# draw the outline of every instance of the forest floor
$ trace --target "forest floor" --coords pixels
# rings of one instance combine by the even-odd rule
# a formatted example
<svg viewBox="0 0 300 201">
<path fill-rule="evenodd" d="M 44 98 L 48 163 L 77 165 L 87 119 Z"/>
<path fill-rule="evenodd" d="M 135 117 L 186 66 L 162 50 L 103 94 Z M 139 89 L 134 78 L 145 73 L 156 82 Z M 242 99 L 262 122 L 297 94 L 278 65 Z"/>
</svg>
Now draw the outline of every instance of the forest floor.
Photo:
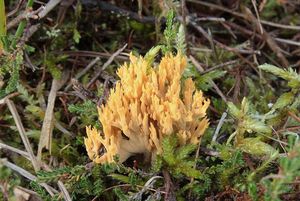
<svg viewBox="0 0 300 201">
<path fill-rule="evenodd" d="M 106 200 L 163 200 L 167 201 L 182 200 L 201 200 L 210 201 L 236 200 L 297 201 L 300 197 L 300 57 L 300 2 L 296 0 L 221 0 L 217 1 L 185 0 L 134 0 L 130 1 L 120 0 L 109 1 L 93 0 L 14 0 L 8 1 L 0 0 L 0 200 Z M 168 137 L 159 137 L 163 151 L 146 163 L 146 155 L 134 155 L 122 163 L 118 162 L 123 153 L 116 155 L 114 162 L 100 164 L 92 162 L 87 153 L 85 143 L 87 125 L 103 133 L 103 126 L 99 120 L 97 107 L 106 104 L 120 78 L 116 72 L 125 62 L 129 62 L 130 55 L 141 55 L 155 66 L 164 58 L 181 53 L 188 62 L 182 76 L 182 80 L 192 79 L 197 89 L 211 102 L 207 110 L 208 127 L 201 138 L 201 143 L 181 144 L 178 132 Z M 98 147 L 96 155 L 102 155 L 109 151 Z M 128 138 L 127 133 L 121 129 L 123 140 Z M 157 132 L 163 132 L 155 122 Z"/>
</svg>

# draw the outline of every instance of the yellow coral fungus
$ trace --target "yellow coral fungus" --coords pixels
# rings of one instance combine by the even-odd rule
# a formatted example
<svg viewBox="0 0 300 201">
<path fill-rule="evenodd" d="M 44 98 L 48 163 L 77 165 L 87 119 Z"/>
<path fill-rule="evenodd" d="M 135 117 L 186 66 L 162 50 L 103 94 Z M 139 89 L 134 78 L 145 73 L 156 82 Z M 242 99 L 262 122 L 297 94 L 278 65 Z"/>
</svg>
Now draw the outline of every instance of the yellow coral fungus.
<svg viewBox="0 0 300 201">
<path fill-rule="evenodd" d="M 104 135 L 101 135 L 94 129 L 87 127 L 87 138 L 85 138 L 85 144 L 90 159 L 97 163 L 113 162 L 113 155 L 119 155 L 119 162 L 123 162 L 129 157 L 135 154 L 141 153 L 149 156 L 162 153 L 162 139 L 166 136 L 176 132 L 181 145 L 199 143 L 200 139 L 208 125 L 208 120 L 206 117 L 206 111 L 210 103 L 209 99 L 205 99 L 201 91 L 195 90 L 195 86 L 192 79 L 187 79 L 181 84 L 182 74 L 187 64 L 186 57 L 179 53 L 176 56 L 170 55 L 163 57 L 159 65 L 152 68 L 147 60 L 141 57 L 136 57 L 130 54 L 130 63 L 120 67 L 117 73 L 121 80 L 116 83 L 116 87 L 110 91 L 110 95 L 106 104 L 98 108 L 100 122 L 102 123 Z M 104 154 L 99 153 L 102 146 L 106 149 Z"/>
</svg>

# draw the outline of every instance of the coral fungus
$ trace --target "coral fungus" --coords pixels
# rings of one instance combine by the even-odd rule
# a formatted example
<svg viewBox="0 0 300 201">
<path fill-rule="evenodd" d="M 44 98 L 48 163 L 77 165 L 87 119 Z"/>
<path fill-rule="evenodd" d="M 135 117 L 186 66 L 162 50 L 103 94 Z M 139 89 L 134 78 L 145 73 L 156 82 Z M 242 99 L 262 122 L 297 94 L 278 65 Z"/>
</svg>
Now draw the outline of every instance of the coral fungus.
<svg viewBox="0 0 300 201">
<path fill-rule="evenodd" d="M 162 58 L 161 62 L 158 66 L 152 67 L 148 61 L 142 57 L 136 57 L 130 54 L 130 63 L 120 67 L 117 73 L 121 80 L 116 83 L 116 87 L 110 91 L 110 95 L 106 104 L 98 108 L 99 115 L 99 119 L 102 124 L 104 134 L 100 134 L 96 129 L 88 127 L 86 129 L 88 137 L 85 140 L 86 149 L 91 160 L 97 163 L 113 162 L 114 155 L 119 155 L 119 162 L 123 162 L 132 155 L 140 153 L 149 156 L 162 153 L 162 140 L 166 135 L 176 134 L 181 145 L 199 143 L 200 139 L 209 123 L 206 117 L 206 111 L 210 103 L 209 99 L 205 99 L 201 91 L 195 90 L 194 82 L 190 79 L 182 80 L 182 74 L 187 64 L 186 57 L 179 53 L 175 56 L 170 54 Z M 99 154 L 104 146 L 104 153 Z"/>
</svg>

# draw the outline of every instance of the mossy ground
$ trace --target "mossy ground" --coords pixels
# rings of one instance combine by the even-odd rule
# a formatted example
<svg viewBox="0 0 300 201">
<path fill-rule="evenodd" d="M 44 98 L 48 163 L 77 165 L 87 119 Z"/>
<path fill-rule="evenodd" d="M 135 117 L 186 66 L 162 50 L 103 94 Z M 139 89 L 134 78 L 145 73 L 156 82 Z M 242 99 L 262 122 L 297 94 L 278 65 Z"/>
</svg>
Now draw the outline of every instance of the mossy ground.
<svg viewBox="0 0 300 201">
<path fill-rule="evenodd" d="M 72 0 L 64 1 L 52 8 L 44 1 L 0 1 L 0 190 L 0 200 L 208 200 L 298 200 L 300 196 L 300 144 L 299 139 L 300 125 L 299 94 L 300 90 L 299 59 L 300 4 L 296 1 L 269 0 L 265 1 L 204 1 L 184 0 L 126 1 Z M 144 55 L 152 48 L 159 45 L 162 49 L 153 59 L 158 62 L 162 55 L 168 52 L 185 51 L 189 61 L 183 79 L 190 77 L 195 81 L 197 89 L 202 90 L 212 102 L 208 112 L 210 124 L 199 146 L 179 146 L 176 137 L 165 138 L 163 145 L 164 152 L 150 164 L 143 164 L 143 156 L 132 157 L 122 165 L 113 164 L 97 165 L 90 162 L 82 140 L 86 135 L 84 126 L 91 125 L 101 130 L 101 125 L 98 121 L 97 106 L 105 102 L 110 90 L 117 80 L 116 69 L 127 60 L 129 52 Z M 51 143 L 51 152 L 45 149 Z M 48 8 L 50 13 L 42 15 Z"/>
</svg>

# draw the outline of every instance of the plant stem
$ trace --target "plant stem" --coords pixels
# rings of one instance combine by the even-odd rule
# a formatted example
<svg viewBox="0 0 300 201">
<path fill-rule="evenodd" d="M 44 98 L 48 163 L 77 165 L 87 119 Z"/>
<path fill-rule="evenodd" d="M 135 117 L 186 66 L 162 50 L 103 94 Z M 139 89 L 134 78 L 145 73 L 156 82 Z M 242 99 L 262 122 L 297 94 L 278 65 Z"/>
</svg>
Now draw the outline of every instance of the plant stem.
<svg viewBox="0 0 300 201">
<path fill-rule="evenodd" d="M 15 48 L 17 40 L 18 39 L 21 37 L 24 31 L 24 29 L 26 25 L 26 20 L 22 20 L 19 25 L 15 34 L 15 36 L 12 42 L 12 47 Z M 26 11 L 27 10 L 31 7 L 32 7 L 32 6 L 34 2 L 34 0 L 28 0 L 26 7 Z"/>
<path fill-rule="evenodd" d="M 2 41 L 2 37 L 6 36 L 6 23 L 5 8 L 4 0 L 0 0 L 0 53 L 1 55 L 1 51 L 3 47 Z"/>
</svg>

